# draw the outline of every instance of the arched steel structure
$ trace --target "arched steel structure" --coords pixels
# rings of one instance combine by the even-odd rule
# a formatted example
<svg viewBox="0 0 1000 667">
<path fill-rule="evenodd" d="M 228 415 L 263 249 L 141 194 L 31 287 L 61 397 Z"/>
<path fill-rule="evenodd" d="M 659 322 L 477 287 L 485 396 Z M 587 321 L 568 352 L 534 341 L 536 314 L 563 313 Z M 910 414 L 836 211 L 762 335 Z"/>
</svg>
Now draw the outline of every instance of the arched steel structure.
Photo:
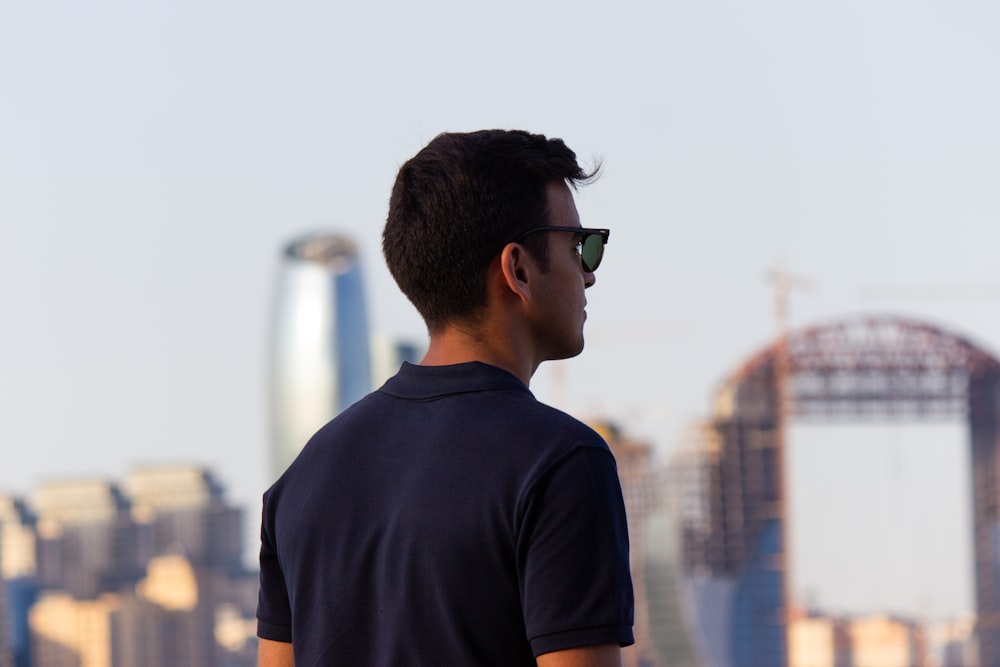
<svg viewBox="0 0 1000 667">
<path fill-rule="evenodd" d="M 699 528 L 688 531 L 688 565 L 705 580 L 717 582 L 713 603 L 725 619 L 713 638 L 730 646 L 721 661 L 728 667 L 784 667 L 787 663 L 786 519 L 783 427 L 788 417 L 816 419 L 883 419 L 944 416 L 968 420 L 972 463 L 977 634 L 982 665 L 1000 665 L 1000 558 L 1000 490 L 997 483 L 1000 421 L 1000 361 L 963 338 L 924 323 L 881 315 L 854 319 L 810 328 L 791 334 L 750 359 L 724 382 L 717 394 L 708 463 L 704 473 L 707 513 Z"/>
</svg>

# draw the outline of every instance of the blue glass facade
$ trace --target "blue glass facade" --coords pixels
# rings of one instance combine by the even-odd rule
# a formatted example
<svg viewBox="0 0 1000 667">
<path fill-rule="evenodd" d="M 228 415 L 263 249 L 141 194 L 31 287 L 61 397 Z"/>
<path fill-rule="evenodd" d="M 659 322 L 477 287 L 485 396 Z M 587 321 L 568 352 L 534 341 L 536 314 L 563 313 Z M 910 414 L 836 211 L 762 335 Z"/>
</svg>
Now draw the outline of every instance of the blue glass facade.
<svg viewBox="0 0 1000 667">
<path fill-rule="evenodd" d="M 270 393 L 272 437 L 272 475 L 277 478 L 294 458 L 314 432 L 338 413 L 371 390 L 369 334 L 361 268 L 356 245 L 350 239 L 336 234 L 320 233 L 297 239 L 287 245 L 283 253 L 273 323 Z"/>
<path fill-rule="evenodd" d="M 731 664 L 735 667 L 777 667 L 787 664 L 783 593 L 784 589 L 783 572 L 776 566 L 782 554 L 781 537 L 781 522 L 775 518 L 765 523 L 753 549 L 753 553 L 737 585 L 731 619 L 732 624 L 731 637 Z"/>
<path fill-rule="evenodd" d="M 9 638 L 13 667 L 31 667 L 31 643 L 29 623 L 29 612 L 38 595 L 38 587 L 33 578 L 22 577 L 5 582 L 8 608 L 10 617 Z"/>
</svg>

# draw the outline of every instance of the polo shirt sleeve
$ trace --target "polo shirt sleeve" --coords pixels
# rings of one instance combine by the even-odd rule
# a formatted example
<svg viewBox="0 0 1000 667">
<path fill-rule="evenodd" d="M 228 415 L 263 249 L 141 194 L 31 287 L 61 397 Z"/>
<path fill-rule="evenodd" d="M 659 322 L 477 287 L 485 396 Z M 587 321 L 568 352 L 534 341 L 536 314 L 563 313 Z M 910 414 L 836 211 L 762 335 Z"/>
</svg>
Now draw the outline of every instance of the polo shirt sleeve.
<svg viewBox="0 0 1000 667">
<path fill-rule="evenodd" d="M 290 603 L 284 576 L 279 563 L 273 537 L 273 507 L 269 507 L 268 494 L 265 494 L 262 518 L 260 558 L 260 582 L 257 612 L 257 636 L 264 639 L 285 642 L 292 642 Z"/>
<path fill-rule="evenodd" d="M 625 647 L 633 643 L 633 592 L 629 566 L 629 550 L 625 509 L 614 458 L 606 447 L 579 446 L 541 477 L 528 495 L 517 540 L 517 564 L 521 579 L 521 596 L 526 632 L 534 656 L 554 651 L 613 642 Z"/>
</svg>

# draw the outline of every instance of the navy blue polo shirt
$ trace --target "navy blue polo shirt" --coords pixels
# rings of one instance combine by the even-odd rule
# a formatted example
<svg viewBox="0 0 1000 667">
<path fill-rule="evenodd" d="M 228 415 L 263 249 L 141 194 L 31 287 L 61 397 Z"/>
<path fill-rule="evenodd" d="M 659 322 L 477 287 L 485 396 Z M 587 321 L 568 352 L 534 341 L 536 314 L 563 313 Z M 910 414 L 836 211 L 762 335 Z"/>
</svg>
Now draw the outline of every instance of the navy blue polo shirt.
<svg viewBox="0 0 1000 667">
<path fill-rule="evenodd" d="M 551 651 L 603 643 L 632 644 L 633 601 L 625 514 L 615 461 L 605 442 L 589 426 L 537 401 L 522 381 L 506 371 L 478 362 L 436 367 L 404 364 L 398 375 L 320 429 L 281 478 L 264 494 L 258 636 L 293 644 L 296 667 L 379 665 L 535 665 L 534 656 Z"/>
</svg>

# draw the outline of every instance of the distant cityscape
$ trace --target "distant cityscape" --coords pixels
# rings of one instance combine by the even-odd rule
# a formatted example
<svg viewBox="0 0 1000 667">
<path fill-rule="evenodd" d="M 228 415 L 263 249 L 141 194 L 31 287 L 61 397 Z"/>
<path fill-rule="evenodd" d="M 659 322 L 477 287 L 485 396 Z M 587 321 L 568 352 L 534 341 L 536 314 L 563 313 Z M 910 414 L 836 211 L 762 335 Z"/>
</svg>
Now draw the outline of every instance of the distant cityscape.
<svg viewBox="0 0 1000 667">
<path fill-rule="evenodd" d="M 982 397 L 1000 395 L 1000 364 L 959 339 L 912 322 L 877 318 L 817 328 L 782 340 L 750 360 L 719 389 L 712 418 L 700 429 L 694 446 L 663 466 L 654 459 L 652 445 L 629 437 L 628 424 L 594 423 L 615 453 L 626 503 L 636 599 L 635 644 L 623 652 L 626 667 L 986 667 L 1000 664 L 1000 608 L 995 480 L 975 472 L 977 613 L 935 624 L 889 614 L 851 617 L 802 606 L 786 586 L 784 428 L 790 416 L 970 414 L 974 465 L 996 465 L 998 439 L 997 404 Z M 244 554 L 244 509 L 229 503 L 217 472 L 195 464 L 137 467 L 120 480 L 75 479 L 41 482 L 28 498 L 0 497 L 0 667 L 248 667 L 256 664 L 257 573 Z M 273 321 L 270 371 L 272 470 L 278 476 L 317 428 L 383 381 L 403 362 L 420 359 L 421 345 L 373 336 L 367 320 L 361 268 L 354 242 L 340 235 L 319 233 L 291 241 L 284 249 Z"/>
<path fill-rule="evenodd" d="M 119 483 L 96 480 L 70 480 L 40 484 L 29 503 L 9 497 L 0 498 L 0 558 L 7 603 L 3 614 L 8 667 L 122 665 L 169 667 L 247 667 L 256 664 L 255 620 L 257 573 L 243 564 L 242 510 L 230 505 L 212 472 L 192 466 L 138 468 Z"/>
<path fill-rule="evenodd" d="M 120 481 L 86 479 L 45 482 L 27 499 L 0 495 L 0 667 L 248 667 L 256 664 L 257 570 L 246 565 L 243 509 L 231 505 L 215 472 L 195 465 L 167 465 L 138 468 Z M 402 361 L 418 361 L 421 345 L 369 335 L 361 265 L 355 242 L 339 234 L 315 233 L 292 240 L 282 249 L 270 350 L 271 471 L 277 477 L 320 426 L 394 373 Z"/>
<path fill-rule="evenodd" d="M 194 466 L 161 466 L 136 469 L 120 482 L 70 480 L 40 484 L 29 501 L 0 497 L 0 561 L 6 604 L 0 604 L 4 630 L 0 645 L 7 647 L 3 667 L 148 665 L 156 667 L 250 667 L 256 664 L 256 621 L 257 571 L 245 565 L 242 550 L 243 509 L 231 505 L 213 472 Z M 629 517 L 636 602 L 636 645 L 624 651 L 625 667 L 712 667 L 726 662 L 711 654 L 720 648 L 706 643 L 706 628 L 721 618 L 722 608 L 691 611 L 697 585 L 684 575 L 684 546 L 679 527 L 678 497 L 667 492 L 680 486 L 681 468 L 654 469 L 651 446 L 625 438 L 612 424 L 596 424 L 617 456 Z M 789 664 L 795 667 L 973 667 L 977 665 L 974 615 L 929 627 L 912 619 L 884 616 L 848 619 L 815 611 L 799 612 L 788 627 Z"/>
</svg>

